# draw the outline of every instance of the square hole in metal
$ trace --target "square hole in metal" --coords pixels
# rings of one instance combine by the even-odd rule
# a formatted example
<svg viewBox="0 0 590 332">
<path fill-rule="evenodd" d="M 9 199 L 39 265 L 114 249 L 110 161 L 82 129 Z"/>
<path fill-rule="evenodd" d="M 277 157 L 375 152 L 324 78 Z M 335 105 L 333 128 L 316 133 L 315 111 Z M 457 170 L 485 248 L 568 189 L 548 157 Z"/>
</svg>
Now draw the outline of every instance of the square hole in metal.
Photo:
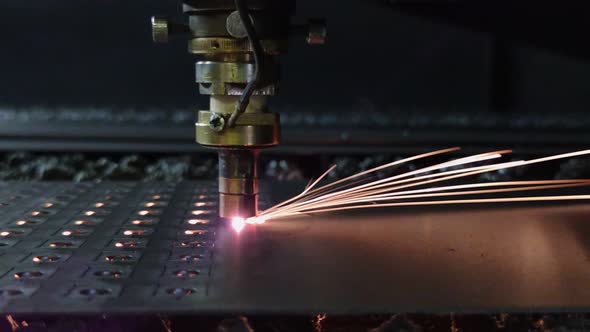
<svg viewBox="0 0 590 332">
<path fill-rule="evenodd" d="M 117 239 L 113 239 L 111 242 L 110 247 L 114 249 L 124 249 L 128 250 L 141 249 L 145 248 L 147 244 L 147 239 L 127 238 L 121 238 Z"/>
<path fill-rule="evenodd" d="M 51 267 L 39 265 L 28 264 L 24 264 L 16 267 L 4 278 L 12 279 L 16 281 L 25 281 L 42 280 L 50 278 L 56 271 L 58 269 L 55 267 Z"/>
<path fill-rule="evenodd" d="M 159 219 L 155 218 L 145 218 L 141 217 L 143 218 L 133 218 L 129 220 L 126 224 L 138 227 L 149 227 L 157 225 L 159 223 Z"/>
<path fill-rule="evenodd" d="M 102 223 L 104 220 L 103 218 L 89 217 L 85 217 L 83 218 L 77 218 L 68 223 L 68 226 L 81 227 L 93 227 L 98 225 Z"/>
<path fill-rule="evenodd" d="M 91 301 L 96 300 L 98 301 L 103 300 L 117 298 L 120 294 L 121 290 L 121 286 L 113 284 L 103 283 L 83 283 L 73 288 L 69 293 L 68 297 L 75 299 L 82 299 Z"/>
<path fill-rule="evenodd" d="M 17 244 L 19 241 L 15 239 L 0 238 L 0 250 L 7 248 L 10 248 Z"/>
<path fill-rule="evenodd" d="M 39 285 L 30 284 L 26 284 L 15 282 L 7 282 L 0 284 L 0 302 L 2 298 L 6 300 L 14 299 L 30 297 L 39 289 Z"/>
<path fill-rule="evenodd" d="M 78 226 L 77 228 L 71 227 L 73 228 L 64 228 L 57 231 L 54 235 L 62 236 L 68 238 L 72 238 L 85 237 L 89 236 L 93 233 L 93 229 L 92 229 L 88 227 L 80 227 Z"/>
<path fill-rule="evenodd" d="M 48 240 L 44 245 L 45 248 L 54 249 L 58 250 L 61 249 L 72 249 L 79 248 L 84 242 L 85 241 L 80 239 L 66 238 L 55 238 L 57 239 Z"/>
<path fill-rule="evenodd" d="M 38 251 L 40 252 L 35 252 L 28 256 L 25 260 L 26 262 L 31 263 L 42 265 L 51 265 L 61 263 L 67 261 L 71 256 L 71 252 L 42 251 Z"/>
<path fill-rule="evenodd" d="M 163 298 L 180 300 L 181 299 L 191 299 L 196 297 L 203 296 L 204 291 L 203 288 L 192 285 L 170 284 L 166 285 L 161 285 L 158 289 L 156 295 L 158 297 Z"/>
<path fill-rule="evenodd" d="M 7 238 L 21 238 L 25 236 L 30 233 L 31 233 L 32 229 L 28 228 L 6 228 L 4 229 L 0 229 L 0 239 Z"/>
<path fill-rule="evenodd" d="M 100 264 L 100 265 L 92 265 L 85 275 L 86 278 L 106 280 L 115 280 L 126 279 L 130 277 L 133 271 L 132 266 L 126 265 Z"/>
<path fill-rule="evenodd" d="M 153 232 L 153 230 L 148 228 L 126 227 L 120 230 L 119 229 L 118 235 L 121 236 L 126 237 L 141 238 L 150 236 Z"/>
<path fill-rule="evenodd" d="M 141 252 L 137 252 L 122 250 L 115 250 L 113 251 L 103 251 L 100 256 L 95 261 L 106 263 L 117 264 L 134 264 L 138 262 L 141 256 Z"/>
<path fill-rule="evenodd" d="M 19 219 L 9 224 L 12 227 L 20 228 L 21 227 L 32 227 L 40 225 L 44 223 L 45 223 L 46 219 L 40 220 L 42 219 L 28 218 L 22 218 L 24 219 Z"/>
</svg>

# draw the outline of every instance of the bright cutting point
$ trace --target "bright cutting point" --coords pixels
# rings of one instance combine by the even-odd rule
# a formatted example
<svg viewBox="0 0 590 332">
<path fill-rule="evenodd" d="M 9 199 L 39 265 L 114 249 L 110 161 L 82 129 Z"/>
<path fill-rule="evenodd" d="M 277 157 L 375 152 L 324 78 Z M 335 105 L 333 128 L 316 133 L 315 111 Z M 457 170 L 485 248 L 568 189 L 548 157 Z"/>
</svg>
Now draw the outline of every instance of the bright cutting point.
<svg viewBox="0 0 590 332">
<path fill-rule="evenodd" d="M 244 229 L 246 225 L 246 220 L 243 218 L 239 217 L 235 217 L 233 218 L 232 219 L 232 226 L 234 230 L 238 233 L 239 233 Z"/>
</svg>

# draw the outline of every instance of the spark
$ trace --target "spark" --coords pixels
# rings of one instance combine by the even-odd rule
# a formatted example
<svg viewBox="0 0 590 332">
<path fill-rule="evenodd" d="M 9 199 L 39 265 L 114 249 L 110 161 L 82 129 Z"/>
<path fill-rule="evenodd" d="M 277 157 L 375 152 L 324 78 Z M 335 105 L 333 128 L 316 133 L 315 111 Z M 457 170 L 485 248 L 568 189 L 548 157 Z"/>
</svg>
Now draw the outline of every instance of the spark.
<svg viewBox="0 0 590 332">
<path fill-rule="evenodd" d="M 232 218 L 232 226 L 234 230 L 238 233 L 240 233 L 245 227 L 247 223 L 245 219 L 240 217 L 236 217 Z"/>
<path fill-rule="evenodd" d="M 232 224 L 236 230 L 245 228 L 245 224 L 262 224 L 269 220 L 290 217 L 297 215 L 350 210 L 387 207 L 434 205 L 524 202 L 545 201 L 563 201 L 590 200 L 590 195 L 529 196 L 509 197 L 489 197 L 488 195 L 503 193 L 538 191 L 552 189 L 590 186 L 590 179 L 515 181 L 442 185 L 437 184 L 490 172 L 537 164 L 550 161 L 586 155 L 590 155 L 590 149 L 529 160 L 519 160 L 507 162 L 489 162 L 512 152 L 511 150 L 499 150 L 460 158 L 416 169 L 412 171 L 375 180 L 376 172 L 391 169 L 409 162 L 460 150 L 457 148 L 450 148 L 422 154 L 385 164 L 321 186 L 317 186 L 337 165 L 332 166 L 316 180 L 309 183 L 301 193 L 250 218 L 234 218 Z M 455 200 L 446 197 L 461 196 Z M 477 194 L 477 198 L 464 198 Z"/>
<path fill-rule="evenodd" d="M 322 332 L 323 330 L 322 322 L 327 318 L 327 316 L 324 312 L 323 314 L 317 314 L 313 320 L 313 324 L 315 332 Z"/>
<path fill-rule="evenodd" d="M 17 331 L 20 329 L 20 325 L 18 323 L 13 317 L 12 315 L 5 315 L 6 319 L 10 325 L 13 332 Z"/>
</svg>

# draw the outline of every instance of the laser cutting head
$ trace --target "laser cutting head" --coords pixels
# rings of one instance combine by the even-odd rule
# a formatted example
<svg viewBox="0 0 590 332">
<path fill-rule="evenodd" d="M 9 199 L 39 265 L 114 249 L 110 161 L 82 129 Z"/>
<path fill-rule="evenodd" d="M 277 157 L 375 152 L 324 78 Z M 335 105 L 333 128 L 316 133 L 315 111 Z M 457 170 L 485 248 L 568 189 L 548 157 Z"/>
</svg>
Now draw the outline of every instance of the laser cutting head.
<svg viewBox="0 0 590 332">
<path fill-rule="evenodd" d="M 280 124 L 278 115 L 269 111 L 267 104 L 268 97 L 277 94 L 280 75 L 279 56 L 286 53 L 289 34 L 294 31 L 290 22 L 295 10 L 295 0 L 184 0 L 183 11 L 188 17 L 188 24 L 171 24 L 163 18 L 151 18 L 154 41 L 167 41 L 170 33 L 186 34 L 189 38 L 188 51 L 203 58 L 196 63 L 196 80 L 201 94 L 210 95 L 210 109 L 199 111 L 196 126 L 196 141 L 204 146 L 219 150 L 219 215 L 226 218 L 256 216 L 258 206 L 258 157 L 260 149 L 277 145 L 280 141 Z M 325 28 L 317 19 L 308 25 L 308 44 L 322 44 L 325 39 Z"/>
</svg>

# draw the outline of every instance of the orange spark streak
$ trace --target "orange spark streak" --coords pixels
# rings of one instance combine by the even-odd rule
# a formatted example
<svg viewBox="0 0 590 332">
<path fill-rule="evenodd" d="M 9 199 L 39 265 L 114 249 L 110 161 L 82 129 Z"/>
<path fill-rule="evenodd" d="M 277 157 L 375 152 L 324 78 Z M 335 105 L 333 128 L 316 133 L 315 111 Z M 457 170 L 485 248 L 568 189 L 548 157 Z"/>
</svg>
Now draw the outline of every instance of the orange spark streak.
<svg viewBox="0 0 590 332">
<path fill-rule="evenodd" d="M 590 186 L 590 182 L 579 182 L 581 183 L 567 184 L 563 184 L 540 186 L 536 186 L 512 188 L 501 189 L 483 190 L 462 191 L 447 193 L 434 193 L 410 195 L 403 195 L 380 198 L 375 198 L 368 197 L 364 199 L 351 200 L 338 202 L 338 204 L 326 205 L 324 206 L 334 206 L 351 204 L 356 203 L 364 203 L 380 201 L 386 201 L 406 199 L 417 198 L 427 198 L 436 197 L 453 196 L 470 195 L 483 194 L 498 193 L 520 191 L 526 191 L 539 190 L 586 186 Z"/>
<path fill-rule="evenodd" d="M 478 199 L 454 200 L 431 201 L 425 202 L 410 202 L 394 203 L 363 205 L 326 209 L 321 209 L 309 211 L 305 211 L 305 213 L 316 213 L 356 209 L 377 208 L 383 207 L 406 206 L 437 205 L 460 204 L 469 204 L 492 203 L 515 202 L 553 201 L 576 200 L 590 200 L 590 195 L 566 195 L 562 196 L 534 196 L 526 197 L 504 198 Z"/>
<path fill-rule="evenodd" d="M 350 198 L 354 194 L 365 196 L 365 195 L 388 192 L 409 187 L 419 186 L 424 184 L 443 181 L 491 171 L 506 168 L 510 166 L 524 163 L 524 161 L 518 161 L 486 166 L 481 166 L 457 170 L 447 171 L 435 174 L 424 175 L 424 176 L 396 181 L 392 181 L 398 179 L 407 177 L 409 173 L 424 172 L 425 169 L 430 169 L 430 167 L 376 181 L 347 190 L 326 195 L 297 204 L 293 204 L 289 207 L 293 209 L 297 207 L 315 202 L 323 203 L 340 199 L 346 197 Z M 388 188 L 393 185 L 410 182 L 415 182 L 422 179 L 439 177 L 450 174 L 458 174 L 438 179 L 430 180 L 392 188 Z M 377 188 L 386 188 L 375 191 Z M 262 215 L 267 215 L 266 210 Z M 475 169 L 475 172 L 469 172 Z"/>
<path fill-rule="evenodd" d="M 392 201 L 419 198 L 432 198 L 450 196 L 487 194 L 586 186 L 590 186 L 590 180 L 558 180 L 514 181 L 490 183 L 476 183 L 426 188 L 402 191 L 402 189 L 421 186 L 499 170 L 534 164 L 566 158 L 590 154 L 590 150 L 585 150 L 529 160 L 523 160 L 480 166 L 473 166 L 457 170 L 445 170 L 446 168 L 471 164 L 498 158 L 504 154 L 511 153 L 511 150 L 501 150 L 460 158 L 397 175 L 364 183 L 367 179 L 358 179 L 365 175 L 414 160 L 458 150 L 458 148 L 451 148 L 423 154 L 379 166 L 327 184 L 316 189 L 317 184 L 334 169 L 335 165 L 310 184 L 299 194 L 264 211 L 256 217 L 241 220 L 235 223 L 241 231 L 246 224 L 262 224 L 268 220 L 292 216 L 304 213 L 313 213 L 394 206 L 489 203 L 505 202 L 581 200 L 590 199 L 590 195 L 550 196 L 447 200 L 433 201 L 382 203 Z M 490 187 L 510 187 L 497 189 L 480 189 Z M 461 191 L 463 189 L 478 189 Z M 434 171 L 438 173 L 426 174 Z"/>
<path fill-rule="evenodd" d="M 357 178 L 361 176 L 376 172 L 380 170 L 407 163 L 408 162 L 432 156 L 446 153 L 459 150 L 461 149 L 457 147 L 445 149 L 427 153 L 403 159 L 396 161 L 383 165 L 358 173 L 343 179 L 338 180 L 315 190 L 316 191 L 322 190 L 347 181 Z"/>
</svg>

